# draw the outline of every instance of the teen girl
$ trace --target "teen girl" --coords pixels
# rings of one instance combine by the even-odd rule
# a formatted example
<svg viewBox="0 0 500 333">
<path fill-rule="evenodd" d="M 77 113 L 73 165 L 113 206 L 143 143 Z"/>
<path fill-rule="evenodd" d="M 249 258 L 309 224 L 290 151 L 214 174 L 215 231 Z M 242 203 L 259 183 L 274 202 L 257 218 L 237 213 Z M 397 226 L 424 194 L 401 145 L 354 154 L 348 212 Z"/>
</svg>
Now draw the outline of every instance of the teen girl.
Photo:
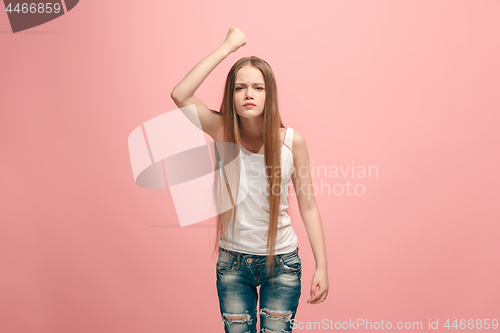
<svg viewBox="0 0 500 333">
<path fill-rule="evenodd" d="M 309 304 L 318 304 L 325 300 L 329 290 L 325 244 L 320 216 L 311 187 L 311 180 L 308 168 L 308 152 L 304 138 L 300 133 L 283 125 L 278 108 L 277 88 L 273 71 L 267 62 L 255 56 L 242 58 L 235 63 L 228 73 L 220 112 L 208 109 L 206 105 L 193 95 L 196 90 L 215 67 L 230 54 L 246 44 L 244 33 L 236 27 L 231 27 L 223 44 L 196 65 L 172 91 L 171 97 L 179 108 L 194 104 L 202 129 L 217 142 L 231 142 L 241 147 L 241 165 L 244 169 L 247 182 L 236 182 L 237 194 L 241 190 L 247 193 L 246 197 L 233 208 L 218 215 L 216 251 L 218 247 L 217 274 L 217 288 L 221 314 L 225 332 L 257 332 L 257 302 L 260 294 L 259 310 L 260 332 L 291 332 L 301 293 L 301 260 L 299 256 L 298 240 L 292 226 L 290 216 L 286 213 L 288 203 L 286 195 L 291 178 L 296 192 L 301 216 L 305 225 L 316 263 L 316 270 L 312 279 Z M 185 114 L 191 119 L 192 115 Z"/>
</svg>

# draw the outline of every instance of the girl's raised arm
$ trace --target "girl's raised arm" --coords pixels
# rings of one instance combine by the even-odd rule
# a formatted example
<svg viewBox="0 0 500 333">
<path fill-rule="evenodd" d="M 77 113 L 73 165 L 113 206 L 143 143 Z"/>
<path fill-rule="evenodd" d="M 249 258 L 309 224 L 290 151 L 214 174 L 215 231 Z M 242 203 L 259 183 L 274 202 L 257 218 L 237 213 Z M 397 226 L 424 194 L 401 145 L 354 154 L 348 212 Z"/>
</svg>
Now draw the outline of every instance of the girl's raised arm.
<svg viewBox="0 0 500 333">
<path fill-rule="evenodd" d="M 209 135 L 215 140 L 221 124 L 220 114 L 214 110 L 210 110 L 204 103 L 194 96 L 195 92 L 201 84 L 217 65 L 231 53 L 237 50 L 246 43 L 245 37 L 242 31 L 238 28 L 232 26 L 229 30 L 224 42 L 211 53 L 190 70 L 188 74 L 177 84 L 171 93 L 171 97 L 175 103 L 179 108 L 193 104 L 195 105 L 197 114 L 186 114 L 190 112 L 189 108 L 182 109 L 183 111 L 190 120 L 198 117 L 202 127 L 201 129 Z"/>
</svg>

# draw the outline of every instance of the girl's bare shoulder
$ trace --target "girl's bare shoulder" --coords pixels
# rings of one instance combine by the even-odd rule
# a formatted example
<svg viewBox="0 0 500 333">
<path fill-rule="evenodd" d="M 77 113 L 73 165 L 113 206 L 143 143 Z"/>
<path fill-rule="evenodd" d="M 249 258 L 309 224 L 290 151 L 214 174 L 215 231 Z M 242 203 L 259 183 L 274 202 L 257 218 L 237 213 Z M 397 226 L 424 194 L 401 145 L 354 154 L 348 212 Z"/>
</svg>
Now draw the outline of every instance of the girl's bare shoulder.
<svg viewBox="0 0 500 333">
<path fill-rule="evenodd" d="M 301 159 L 308 159 L 308 151 L 305 139 L 303 135 L 298 131 L 294 129 L 292 141 L 292 150 L 295 164 L 297 157 Z"/>
</svg>

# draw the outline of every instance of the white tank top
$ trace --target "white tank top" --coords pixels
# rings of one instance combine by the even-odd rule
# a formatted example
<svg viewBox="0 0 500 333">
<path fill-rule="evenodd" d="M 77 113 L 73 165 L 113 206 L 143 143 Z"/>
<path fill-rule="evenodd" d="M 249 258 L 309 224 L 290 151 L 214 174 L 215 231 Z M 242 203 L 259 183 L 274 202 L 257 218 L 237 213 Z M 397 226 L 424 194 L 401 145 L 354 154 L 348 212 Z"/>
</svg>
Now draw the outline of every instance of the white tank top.
<svg viewBox="0 0 500 333">
<path fill-rule="evenodd" d="M 267 239 L 270 217 L 267 184 L 264 155 L 253 153 L 240 146 L 245 170 L 246 180 L 240 177 L 240 186 L 239 193 L 243 192 L 248 194 L 237 206 L 237 211 L 234 229 L 234 238 L 231 240 L 231 230 L 228 231 L 228 239 L 225 239 L 223 234 L 219 239 L 220 247 L 238 252 L 257 255 L 267 255 Z M 285 143 L 281 149 L 281 174 L 282 180 L 281 189 L 280 210 L 278 224 L 275 254 L 290 253 L 298 247 L 298 239 L 291 224 L 291 219 L 286 211 L 289 205 L 287 199 L 288 189 L 294 168 L 292 150 L 293 128 L 286 127 Z"/>
</svg>

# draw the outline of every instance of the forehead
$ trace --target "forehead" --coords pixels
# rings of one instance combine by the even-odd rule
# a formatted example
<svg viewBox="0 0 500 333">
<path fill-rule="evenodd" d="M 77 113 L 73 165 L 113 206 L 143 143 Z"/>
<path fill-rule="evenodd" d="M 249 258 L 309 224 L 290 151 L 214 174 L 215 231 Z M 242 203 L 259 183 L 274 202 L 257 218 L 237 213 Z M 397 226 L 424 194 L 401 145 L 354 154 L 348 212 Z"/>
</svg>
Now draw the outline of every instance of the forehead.
<svg viewBox="0 0 500 333">
<path fill-rule="evenodd" d="M 241 83 L 250 83 L 248 84 L 255 83 L 264 83 L 264 77 L 261 71 L 257 68 L 253 66 L 244 66 L 237 71 L 236 78 L 236 84 Z"/>
</svg>

